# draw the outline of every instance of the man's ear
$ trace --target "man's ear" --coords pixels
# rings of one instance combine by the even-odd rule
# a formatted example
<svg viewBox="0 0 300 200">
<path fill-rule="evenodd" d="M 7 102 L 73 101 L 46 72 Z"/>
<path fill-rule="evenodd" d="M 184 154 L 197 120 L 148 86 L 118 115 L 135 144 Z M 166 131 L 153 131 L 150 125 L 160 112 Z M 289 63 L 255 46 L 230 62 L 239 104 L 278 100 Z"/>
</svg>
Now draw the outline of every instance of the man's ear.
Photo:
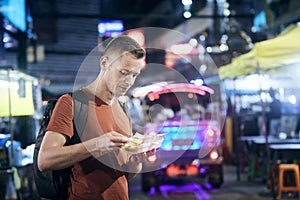
<svg viewBox="0 0 300 200">
<path fill-rule="evenodd" d="M 105 70 L 106 69 L 108 68 L 108 57 L 106 56 L 102 56 L 100 59 L 100 63 L 101 69 Z"/>
</svg>

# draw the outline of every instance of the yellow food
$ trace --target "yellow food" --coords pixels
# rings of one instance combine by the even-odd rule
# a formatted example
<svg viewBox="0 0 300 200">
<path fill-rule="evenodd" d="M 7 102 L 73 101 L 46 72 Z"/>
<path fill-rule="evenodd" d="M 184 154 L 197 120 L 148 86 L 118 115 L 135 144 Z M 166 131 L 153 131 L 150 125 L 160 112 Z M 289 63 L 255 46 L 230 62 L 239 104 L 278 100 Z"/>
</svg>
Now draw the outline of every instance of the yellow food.
<svg viewBox="0 0 300 200">
<path fill-rule="evenodd" d="M 142 142 L 142 140 L 136 138 L 132 138 L 131 143 L 133 144 L 131 145 L 137 146 L 141 144 Z"/>
<path fill-rule="evenodd" d="M 124 145 L 123 148 L 128 150 L 129 149 L 135 148 L 135 147 L 139 146 L 142 142 L 142 140 L 140 139 L 135 138 L 131 138 L 129 142 Z"/>
</svg>

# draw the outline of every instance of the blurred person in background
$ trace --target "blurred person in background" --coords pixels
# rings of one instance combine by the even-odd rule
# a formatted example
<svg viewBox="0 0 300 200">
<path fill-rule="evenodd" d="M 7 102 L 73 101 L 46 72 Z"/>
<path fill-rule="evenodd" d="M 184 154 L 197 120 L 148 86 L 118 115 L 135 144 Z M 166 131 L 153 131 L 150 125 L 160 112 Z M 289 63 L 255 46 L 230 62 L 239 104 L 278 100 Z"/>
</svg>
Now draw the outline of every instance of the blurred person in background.
<svg viewBox="0 0 300 200">
<path fill-rule="evenodd" d="M 275 90 L 271 88 L 270 91 L 270 95 L 272 99 L 272 101 L 269 105 L 269 111 L 267 114 L 267 128 L 268 126 L 267 132 L 270 135 L 278 135 L 280 131 L 280 125 L 281 113 L 281 109 L 282 105 L 279 99 L 276 98 L 276 94 Z"/>
</svg>

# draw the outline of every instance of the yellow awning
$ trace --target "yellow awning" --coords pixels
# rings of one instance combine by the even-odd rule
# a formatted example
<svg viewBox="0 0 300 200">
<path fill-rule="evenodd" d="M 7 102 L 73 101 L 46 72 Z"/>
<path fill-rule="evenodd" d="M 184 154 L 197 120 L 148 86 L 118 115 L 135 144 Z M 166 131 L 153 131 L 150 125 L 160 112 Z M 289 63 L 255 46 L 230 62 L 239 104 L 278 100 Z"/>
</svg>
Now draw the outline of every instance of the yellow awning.
<svg viewBox="0 0 300 200">
<path fill-rule="evenodd" d="M 260 42 L 255 44 L 256 58 L 260 68 L 264 70 L 264 69 L 268 69 L 278 67 L 295 63 L 300 62 L 300 42 L 299 38 L 300 34 L 300 27 L 296 27 L 286 33 L 275 38 Z"/>
<path fill-rule="evenodd" d="M 231 78 L 232 78 L 249 75 L 250 74 L 256 71 L 257 63 L 256 65 L 255 56 L 255 52 L 253 48 L 252 50 L 247 53 L 235 58 L 233 58 L 231 63 L 220 67 L 219 70 L 219 75 L 220 79 Z"/>
<path fill-rule="evenodd" d="M 0 117 L 12 115 L 13 116 L 19 116 L 34 115 L 33 88 L 33 81 L 36 81 L 37 79 L 33 77 L 19 71 L 15 70 L 10 70 L 8 79 L 8 74 L 6 70 L 0 70 Z"/>
<path fill-rule="evenodd" d="M 300 40 L 298 39 L 300 35 L 300 27 L 292 25 L 287 28 L 279 35 L 275 38 L 260 42 L 256 43 L 253 49 L 247 53 L 237 57 L 233 59 L 231 63 L 220 67 L 219 71 L 219 75 L 220 79 L 233 78 L 241 76 L 245 76 L 250 74 L 257 73 L 257 69 L 260 69 L 260 73 L 268 72 L 269 73 L 276 68 L 300 62 Z"/>
</svg>

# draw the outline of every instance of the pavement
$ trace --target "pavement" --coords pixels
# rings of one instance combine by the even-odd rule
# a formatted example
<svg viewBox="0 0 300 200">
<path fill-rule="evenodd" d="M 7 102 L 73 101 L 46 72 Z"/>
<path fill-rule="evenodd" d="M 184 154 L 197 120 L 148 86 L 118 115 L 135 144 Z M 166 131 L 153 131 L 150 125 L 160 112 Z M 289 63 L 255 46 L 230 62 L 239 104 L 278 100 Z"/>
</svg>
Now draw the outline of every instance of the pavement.
<svg viewBox="0 0 300 200">
<path fill-rule="evenodd" d="M 249 181 L 246 173 L 241 173 L 239 181 L 237 178 L 236 167 L 231 165 L 224 165 L 224 183 L 220 188 L 216 189 L 208 189 L 202 184 L 189 182 L 183 185 L 166 185 L 160 186 L 162 192 L 153 192 L 153 191 L 148 194 L 144 194 L 141 190 L 141 186 L 140 185 L 141 181 L 139 175 L 133 179 L 129 183 L 129 192 L 130 200 L 178 200 L 176 199 L 185 200 L 271 200 L 275 199 L 273 196 L 271 191 L 267 188 L 267 184 L 261 180 L 253 180 Z M 297 193 L 283 193 L 282 200 L 286 200 L 297 199 Z"/>
</svg>

